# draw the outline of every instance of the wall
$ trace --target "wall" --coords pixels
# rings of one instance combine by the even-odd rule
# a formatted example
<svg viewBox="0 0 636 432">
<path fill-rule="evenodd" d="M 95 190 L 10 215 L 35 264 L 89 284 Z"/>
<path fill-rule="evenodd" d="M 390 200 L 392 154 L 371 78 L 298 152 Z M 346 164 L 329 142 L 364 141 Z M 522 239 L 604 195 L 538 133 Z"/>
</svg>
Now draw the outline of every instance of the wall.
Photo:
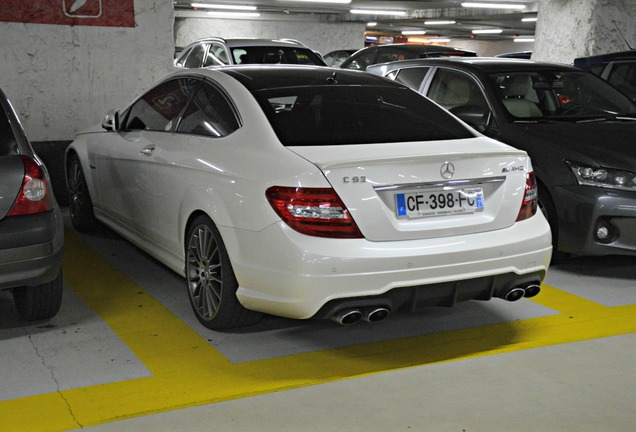
<svg viewBox="0 0 636 432">
<path fill-rule="evenodd" d="M 173 3 L 160 0 L 135 0 L 135 28 L 97 27 L 10 23 L 0 22 L 0 85 L 11 100 L 31 141 L 71 140 L 79 130 L 100 121 L 106 111 L 126 104 L 133 95 L 171 71 L 174 45 L 173 32 Z"/>
<path fill-rule="evenodd" d="M 539 19 L 537 23 L 535 48 L 533 58 L 538 60 L 570 63 L 577 57 L 627 50 L 628 46 L 623 39 L 623 35 L 632 47 L 636 49 L 636 0 L 588 0 L 584 2 L 577 0 L 542 0 L 539 7 Z"/>
<path fill-rule="evenodd" d="M 496 40 L 481 41 L 473 39 L 454 39 L 447 45 L 476 52 L 480 56 L 486 57 L 504 53 L 526 51 L 532 51 L 534 47 L 534 42 L 526 43 L 528 42 L 517 43 L 511 40 L 509 41 L 494 41 Z"/>
<path fill-rule="evenodd" d="M 175 44 L 182 47 L 196 40 L 204 37 L 217 36 L 229 38 L 234 37 L 251 37 L 272 39 L 283 38 L 289 38 L 298 40 L 313 49 L 324 54 L 337 49 L 356 49 L 364 47 L 364 37 L 365 25 L 361 23 L 347 23 L 311 22 L 295 20 L 258 21 L 189 18 L 185 19 L 177 18 L 175 22 Z"/>
</svg>

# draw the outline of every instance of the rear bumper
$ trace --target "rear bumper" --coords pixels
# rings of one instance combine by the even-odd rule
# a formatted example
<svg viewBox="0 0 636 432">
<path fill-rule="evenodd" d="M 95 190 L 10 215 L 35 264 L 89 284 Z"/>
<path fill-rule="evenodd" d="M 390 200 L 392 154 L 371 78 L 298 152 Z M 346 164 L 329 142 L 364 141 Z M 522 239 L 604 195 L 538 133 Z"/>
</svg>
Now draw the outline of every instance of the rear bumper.
<svg viewBox="0 0 636 432">
<path fill-rule="evenodd" d="M 60 270 L 63 250 L 63 220 L 60 212 L 57 207 L 54 211 L 31 216 L 16 217 L 11 220 L 5 219 L 0 224 L 0 237 L 2 248 L 0 252 L 0 290 L 22 286 L 34 286 L 50 282 L 56 277 Z"/>
<path fill-rule="evenodd" d="M 491 280 L 487 297 L 496 296 L 510 285 L 527 280 L 538 283 L 545 276 L 551 257 L 551 237 L 549 227 L 541 213 L 505 229 L 482 233 L 435 239 L 388 242 L 371 242 L 364 239 L 340 240 L 316 238 L 299 234 L 282 223 L 276 224 L 258 233 L 220 227 L 239 283 L 237 297 L 246 308 L 276 315 L 302 319 L 323 315 L 331 303 L 387 296 L 388 292 L 417 288 L 421 298 L 427 298 L 426 290 L 432 293 L 436 285 L 487 278 Z M 460 294 L 457 301 L 486 297 L 481 288 L 463 290 L 468 294 Z M 428 303 L 439 303 L 445 301 L 432 294 Z M 463 283 L 470 288 L 472 283 Z"/>
</svg>

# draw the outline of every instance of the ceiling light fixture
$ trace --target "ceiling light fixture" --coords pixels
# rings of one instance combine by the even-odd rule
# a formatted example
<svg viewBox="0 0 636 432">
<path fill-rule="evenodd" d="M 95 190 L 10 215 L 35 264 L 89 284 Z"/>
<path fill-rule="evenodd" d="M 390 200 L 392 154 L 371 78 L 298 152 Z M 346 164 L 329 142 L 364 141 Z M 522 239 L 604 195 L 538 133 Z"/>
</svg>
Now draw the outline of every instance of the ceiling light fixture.
<svg viewBox="0 0 636 432">
<path fill-rule="evenodd" d="M 472 33 L 475 34 L 498 34 L 502 33 L 503 30 L 501 29 L 475 29 L 477 30 L 472 30 Z"/>
<path fill-rule="evenodd" d="M 457 23 L 455 22 L 457 21 L 449 20 L 430 20 L 423 23 L 426 25 L 449 25 Z"/>
<path fill-rule="evenodd" d="M 527 17 L 520 20 L 523 22 L 535 22 L 539 19 L 536 17 Z"/>
<path fill-rule="evenodd" d="M 423 30 L 407 30 L 400 33 L 403 35 L 425 35 L 427 31 Z"/>
<path fill-rule="evenodd" d="M 357 9 L 351 9 L 349 13 L 356 14 L 381 15 L 386 15 L 405 16 L 406 12 L 404 11 L 392 10 L 377 10 Z"/>
<path fill-rule="evenodd" d="M 238 10 L 253 11 L 257 9 L 257 6 L 239 5 L 223 5 L 219 4 L 199 3 L 190 3 L 193 8 L 216 9 Z"/>
<path fill-rule="evenodd" d="M 461 5 L 462 7 L 471 8 L 481 8 L 504 9 L 523 9 L 527 6 L 519 4 L 501 3 L 492 3 L 470 2 L 462 2 Z"/>
<path fill-rule="evenodd" d="M 513 40 L 515 42 L 523 42 L 530 43 L 535 42 L 535 38 L 531 37 L 518 37 Z"/>
<path fill-rule="evenodd" d="M 235 11 L 237 12 L 227 11 L 210 11 L 206 14 L 211 17 L 228 18 L 248 18 L 259 17 L 261 13 L 253 12 L 243 12 Z"/>
<path fill-rule="evenodd" d="M 372 21 L 374 22 L 368 22 L 366 25 L 369 27 L 374 27 L 378 25 L 378 22 Z"/>
<path fill-rule="evenodd" d="M 343 4 L 347 4 L 351 3 L 351 0 L 288 0 L 286 1 L 304 2 L 323 3 Z"/>
</svg>

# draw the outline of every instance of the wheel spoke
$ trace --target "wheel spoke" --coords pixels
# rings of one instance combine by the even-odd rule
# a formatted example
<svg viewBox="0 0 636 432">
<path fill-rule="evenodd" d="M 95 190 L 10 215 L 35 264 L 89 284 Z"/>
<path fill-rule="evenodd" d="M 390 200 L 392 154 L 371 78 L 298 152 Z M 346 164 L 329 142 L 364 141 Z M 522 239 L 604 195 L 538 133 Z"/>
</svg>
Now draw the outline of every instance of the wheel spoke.
<svg viewBox="0 0 636 432">
<path fill-rule="evenodd" d="M 187 271 L 188 285 L 193 304 L 200 317 L 207 320 L 212 318 L 220 307 L 223 289 L 222 278 L 222 268 L 219 250 L 212 231 L 203 224 L 195 229 L 190 239 L 187 254 Z"/>
</svg>

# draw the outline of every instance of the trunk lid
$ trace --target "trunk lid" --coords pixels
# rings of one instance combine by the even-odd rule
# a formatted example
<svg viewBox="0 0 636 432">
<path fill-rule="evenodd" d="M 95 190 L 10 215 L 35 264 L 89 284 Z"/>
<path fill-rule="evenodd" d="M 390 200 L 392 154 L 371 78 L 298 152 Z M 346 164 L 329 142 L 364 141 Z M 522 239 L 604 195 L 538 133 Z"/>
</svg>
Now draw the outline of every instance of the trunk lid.
<svg viewBox="0 0 636 432">
<path fill-rule="evenodd" d="M 444 237 L 502 229 L 515 223 L 525 191 L 526 173 L 532 170 L 530 160 L 524 152 L 484 137 L 470 139 L 421 142 L 333 146 L 289 147 L 287 148 L 316 165 L 323 173 L 344 203 L 366 239 L 372 241 L 389 241 Z"/>
</svg>

